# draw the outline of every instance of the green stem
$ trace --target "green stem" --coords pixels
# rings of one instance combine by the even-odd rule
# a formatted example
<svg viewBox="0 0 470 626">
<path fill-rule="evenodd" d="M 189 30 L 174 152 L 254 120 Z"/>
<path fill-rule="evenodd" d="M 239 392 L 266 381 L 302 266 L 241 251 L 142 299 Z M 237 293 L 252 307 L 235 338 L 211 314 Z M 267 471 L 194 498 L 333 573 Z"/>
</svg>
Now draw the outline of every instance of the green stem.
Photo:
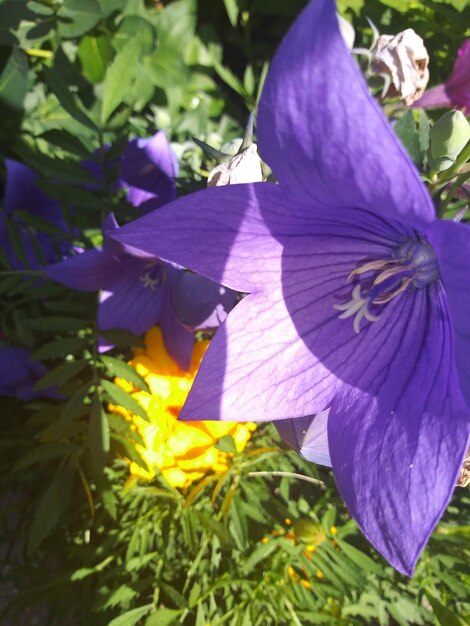
<svg viewBox="0 0 470 626">
<path fill-rule="evenodd" d="M 448 205 L 452 199 L 456 191 L 466 180 L 470 178 L 470 171 L 464 173 L 457 177 L 447 191 L 446 194 L 445 200 L 442 201 L 439 208 L 439 216 L 443 215 Z"/>
<path fill-rule="evenodd" d="M 297 479 L 312 483 L 318 486 L 325 487 L 325 483 L 323 481 L 301 474 L 293 472 L 277 471 L 254 471 L 252 472 L 248 472 L 245 476 L 258 476 L 269 477 L 273 476 L 278 477 L 284 477 Z"/>
</svg>

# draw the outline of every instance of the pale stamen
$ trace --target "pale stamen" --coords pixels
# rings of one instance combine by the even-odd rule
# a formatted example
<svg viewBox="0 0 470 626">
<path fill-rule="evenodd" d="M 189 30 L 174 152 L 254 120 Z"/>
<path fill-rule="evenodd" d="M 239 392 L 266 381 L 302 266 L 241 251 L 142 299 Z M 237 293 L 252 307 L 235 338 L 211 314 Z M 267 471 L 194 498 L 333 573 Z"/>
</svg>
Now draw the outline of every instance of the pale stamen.
<svg viewBox="0 0 470 626">
<path fill-rule="evenodd" d="M 160 282 L 161 281 L 157 278 L 152 278 L 149 272 L 144 272 L 146 273 L 141 274 L 139 278 L 139 279 L 142 283 L 144 288 L 150 289 L 152 292 L 156 292 L 157 289 Z"/>
<path fill-rule="evenodd" d="M 389 258 L 375 260 L 367 262 L 351 271 L 347 277 L 347 283 L 358 276 L 363 283 L 357 283 L 352 290 L 351 299 L 346 303 L 333 305 L 335 309 L 341 312 L 338 318 L 343 319 L 353 318 L 353 327 L 356 334 L 360 332 L 361 321 L 365 319 L 370 322 L 377 322 L 381 318 L 370 311 L 370 306 L 383 306 L 408 289 L 411 285 L 417 288 L 422 288 L 439 277 L 439 270 L 432 246 L 427 241 L 410 239 L 403 242 L 392 252 Z M 362 276 L 369 273 L 375 273 L 375 276 Z"/>
<path fill-rule="evenodd" d="M 339 316 L 339 319 L 346 319 L 352 317 L 354 314 L 353 326 L 355 333 L 359 335 L 360 329 L 360 321 L 364 318 L 371 322 L 375 322 L 380 320 L 380 317 L 373 314 L 368 310 L 369 303 L 369 299 L 364 299 L 361 295 L 361 288 L 359 284 L 354 287 L 351 300 L 344 304 L 337 304 L 333 305 L 336 310 L 343 311 Z"/>
</svg>

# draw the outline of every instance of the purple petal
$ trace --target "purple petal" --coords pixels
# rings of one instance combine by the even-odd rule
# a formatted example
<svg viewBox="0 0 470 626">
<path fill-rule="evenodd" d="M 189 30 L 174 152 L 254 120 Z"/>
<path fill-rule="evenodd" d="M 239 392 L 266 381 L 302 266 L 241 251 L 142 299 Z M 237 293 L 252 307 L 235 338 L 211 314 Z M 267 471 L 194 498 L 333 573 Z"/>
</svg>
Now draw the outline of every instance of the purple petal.
<svg viewBox="0 0 470 626">
<path fill-rule="evenodd" d="M 127 330 L 137 335 L 142 334 L 158 321 L 166 294 L 166 290 L 164 286 L 164 269 L 162 264 L 150 263 L 128 256 L 124 261 L 119 279 L 113 283 L 112 288 L 101 293 L 98 315 L 98 326 L 99 330 L 120 329 Z"/>
<path fill-rule="evenodd" d="M 250 185 L 238 185 L 207 189 L 180 199 L 121 228 L 116 232 L 109 234 L 110 238 L 122 243 L 130 254 L 146 253 L 153 256 L 171 260 L 214 281 L 238 291 L 255 291 L 271 281 L 272 274 L 279 274 L 281 247 L 272 237 L 260 210 L 261 204 L 271 211 L 270 221 L 289 224 L 290 216 L 282 193 L 277 186 L 267 183 Z"/>
<path fill-rule="evenodd" d="M 450 309 L 450 313 L 455 334 L 456 346 L 456 355 L 461 385 L 467 401 L 470 407 L 470 295 L 469 286 L 470 264 L 470 226 L 466 224 L 440 220 L 432 225 L 427 232 L 438 254 L 441 277 L 446 293 Z"/>
<path fill-rule="evenodd" d="M 7 213 L 11 213 L 17 210 L 26 210 L 31 213 L 50 221 L 64 230 L 67 230 L 58 202 L 43 192 L 38 186 L 38 175 L 32 170 L 26 166 L 13 160 L 5 159 L 7 174 L 4 198 L 4 208 Z"/>
<path fill-rule="evenodd" d="M 180 416 L 184 420 L 219 419 L 225 421 L 264 421 L 300 417 L 323 410 L 331 401 L 335 391 L 335 380 L 318 362 L 309 349 L 300 339 L 288 312 L 282 304 L 282 295 L 279 288 L 274 288 L 269 298 L 252 295 L 245 297 L 232 311 L 217 332 L 206 353 Z M 325 385 L 315 385 L 315 378 L 323 376 Z"/>
<path fill-rule="evenodd" d="M 458 51 L 457 57 L 451 74 L 449 78 L 446 82 L 446 86 L 447 92 L 454 105 L 460 107 L 470 110 L 470 39 L 467 39 Z"/>
<path fill-rule="evenodd" d="M 86 291 L 94 291 L 100 289 L 109 288 L 120 279 L 126 264 L 125 259 L 114 254 L 105 248 L 104 250 L 98 249 L 89 250 L 69 258 L 64 261 L 43 268 L 44 273 L 50 278 L 69 288 Z"/>
<path fill-rule="evenodd" d="M 310 461 L 319 464 L 331 467 L 331 462 L 329 452 L 327 427 L 329 410 L 327 410 L 313 416 L 307 416 L 295 419 L 281 420 L 277 420 L 274 424 L 281 436 L 296 450 L 305 458 Z"/>
<path fill-rule="evenodd" d="M 330 452 L 335 478 L 342 496 L 351 513 L 371 543 L 399 571 L 411 576 L 419 554 L 451 497 L 466 449 L 469 433 L 469 412 L 461 393 L 455 365 L 451 327 L 444 290 L 437 284 L 427 289 L 417 289 L 408 293 L 387 323 L 387 339 L 393 346 L 393 350 L 384 343 L 381 348 L 388 356 L 386 367 L 376 368 L 375 355 L 368 347 L 369 362 L 356 367 L 362 368 L 361 379 L 366 381 L 373 372 L 374 384 L 362 389 L 357 385 L 338 393 L 330 410 L 328 426 Z"/>
<path fill-rule="evenodd" d="M 15 161 L 5 159 L 7 174 L 4 201 L 4 211 L 0 219 L 0 242 L 13 268 L 38 268 L 44 264 L 53 262 L 70 252 L 70 244 L 67 239 L 69 229 L 63 216 L 58 202 L 43 192 L 38 186 L 38 176 L 34 171 L 22 164 Z M 23 219 L 19 211 L 25 211 L 32 215 L 46 220 L 58 228 L 59 232 L 55 235 L 40 233 Z M 17 255 L 14 247 L 11 243 L 7 221 L 17 233 L 23 249 L 26 261 L 22 261 Z"/>
<path fill-rule="evenodd" d="M 47 371 L 46 367 L 41 363 L 32 360 L 30 354 L 26 349 L 18 347 L 6 345 L 0 346 L 0 396 L 16 397 L 21 399 L 27 401 L 39 396 L 50 396 L 54 397 L 58 394 L 52 389 L 46 389 L 36 393 L 33 388 L 35 384 Z"/>
<path fill-rule="evenodd" d="M 421 98 L 414 102 L 412 106 L 414 108 L 452 108 L 452 102 L 448 95 L 445 85 L 439 85 L 426 91 Z"/>
<path fill-rule="evenodd" d="M 359 207 L 391 217 L 403 215 L 430 221 L 434 216 L 434 207 L 417 171 L 393 132 L 382 112 L 369 93 L 367 86 L 340 34 L 333 0 L 313 0 L 299 16 L 275 55 L 261 97 L 258 118 L 258 141 L 262 157 L 270 165 L 281 184 L 293 197 L 306 196 L 323 205 Z"/>
<path fill-rule="evenodd" d="M 235 292 L 205 278 L 191 272 L 181 271 L 171 289 L 171 301 L 176 315 L 180 322 L 190 329 L 206 329 L 217 328 L 223 321 L 228 313 L 235 305 L 237 296 Z"/>
<path fill-rule="evenodd" d="M 376 215 L 353 209 L 331 210 L 325 219 L 324 210 L 311 211 L 310 219 L 303 222 L 300 232 L 278 237 L 283 246 L 282 277 L 273 269 L 265 292 L 247 297 L 230 313 L 209 347 L 182 413 L 182 419 L 262 420 L 296 418 L 320 412 L 329 407 L 334 396 L 346 383 L 368 390 L 377 390 L 378 372 L 386 370 L 394 349 L 394 338 L 390 334 L 390 323 L 399 330 L 404 328 L 396 319 L 407 300 L 408 292 L 394 299 L 381 309 L 379 322 L 365 322 L 359 334 L 355 334 L 352 320 L 341 319 L 335 306 L 349 301 L 353 287 L 347 279 L 351 271 L 370 259 L 387 259 L 406 236 L 412 234 L 397 223 L 387 223 Z"/>
<path fill-rule="evenodd" d="M 130 142 L 122 156 L 121 179 L 121 185 L 128 188 L 127 200 L 137 208 L 150 199 L 154 200 L 153 207 L 159 206 L 176 199 L 176 189 L 174 179 L 178 173 L 178 164 L 176 156 L 170 146 L 164 132 L 160 131 L 151 138 L 147 139 L 136 139 Z"/>
<path fill-rule="evenodd" d="M 178 364 L 183 370 L 189 370 L 194 344 L 194 333 L 183 326 L 176 316 L 169 300 L 170 296 L 169 291 L 167 291 L 165 297 L 158 320 L 161 327 L 164 343 L 167 350 L 170 355 Z"/>
</svg>

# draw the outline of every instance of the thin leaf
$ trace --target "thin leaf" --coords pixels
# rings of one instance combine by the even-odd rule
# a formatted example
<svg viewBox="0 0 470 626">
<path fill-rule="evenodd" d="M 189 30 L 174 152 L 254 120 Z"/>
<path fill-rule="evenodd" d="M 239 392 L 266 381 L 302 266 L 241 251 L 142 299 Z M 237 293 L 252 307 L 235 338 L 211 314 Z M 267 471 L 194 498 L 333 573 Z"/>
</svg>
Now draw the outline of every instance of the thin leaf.
<svg viewBox="0 0 470 626">
<path fill-rule="evenodd" d="M 65 468 L 61 468 L 54 477 L 42 497 L 33 519 L 28 540 L 27 551 L 29 555 L 35 552 L 40 545 L 50 533 L 67 507 L 69 501 L 74 480 L 75 472 L 71 465 L 67 464 Z"/>
<path fill-rule="evenodd" d="M 133 626 L 155 606 L 153 604 L 149 604 L 144 606 L 133 609 L 122 614 L 108 623 L 108 626 Z"/>
<path fill-rule="evenodd" d="M 231 24 L 234 29 L 237 25 L 239 10 L 237 0 L 224 0 L 224 3 L 226 10 L 228 16 Z"/>
<path fill-rule="evenodd" d="M 72 354 L 84 348 L 86 344 L 87 340 L 78 338 L 62 338 L 50 342 L 42 346 L 31 354 L 33 360 L 44 360 L 67 356 L 67 355 Z"/>
<path fill-rule="evenodd" d="M 125 379 L 136 387 L 145 391 L 150 392 L 149 388 L 143 377 L 131 366 L 121 360 L 114 357 L 102 355 L 101 360 L 105 366 L 107 371 L 110 376 L 114 376 Z"/>
<path fill-rule="evenodd" d="M 150 421 L 145 410 L 132 396 L 120 387 L 110 381 L 102 380 L 101 385 L 114 403 L 123 407 L 132 413 L 138 415 L 147 421 Z"/>
<path fill-rule="evenodd" d="M 140 40 L 136 38 L 129 41 L 118 53 L 111 64 L 108 68 L 104 81 L 103 92 L 103 98 L 101 114 L 101 122 L 104 126 L 111 115 L 115 110 L 123 101 L 129 89 L 134 77 L 132 69 L 137 63 L 141 47 Z"/>
<path fill-rule="evenodd" d="M 102 406 L 101 401 L 97 395 L 95 395 L 89 421 L 88 439 L 91 456 L 93 463 L 98 472 L 101 473 L 106 465 L 107 460 L 110 449 L 110 438 L 109 425 L 106 414 Z"/>
<path fill-rule="evenodd" d="M 85 360 L 79 360 L 62 364 L 46 373 L 35 385 L 34 388 L 37 391 L 43 390 L 55 386 L 60 386 L 83 370 L 89 363 Z"/>
</svg>

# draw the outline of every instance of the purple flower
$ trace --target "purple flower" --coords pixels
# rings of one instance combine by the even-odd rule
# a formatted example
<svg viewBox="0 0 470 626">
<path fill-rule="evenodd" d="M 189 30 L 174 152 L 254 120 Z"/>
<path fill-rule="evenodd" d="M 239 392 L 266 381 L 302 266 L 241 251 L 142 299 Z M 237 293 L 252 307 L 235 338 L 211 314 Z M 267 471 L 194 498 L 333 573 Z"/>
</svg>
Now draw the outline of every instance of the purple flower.
<svg viewBox="0 0 470 626">
<path fill-rule="evenodd" d="M 68 240 L 69 230 L 63 216 L 58 202 L 44 193 L 37 184 L 38 176 L 34 171 L 17 161 L 5 160 L 7 174 L 3 204 L 3 210 L 0 215 L 0 245 L 6 254 L 11 266 L 16 269 L 25 268 L 37 268 L 45 264 L 54 262 L 62 257 L 70 251 L 71 246 Z"/>
<path fill-rule="evenodd" d="M 33 389 L 35 384 L 47 371 L 46 367 L 41 363 L 32 360 L 29 352 L 23 348 L 3 344 L 0 347 L 0 396 L 15 397 L 28 401 L 36 397 L 41 396 L 57 397 L 57 392 L 51 389 L 48 389 L 37 392 Z"/>
<path fill-rule="evenodd" d="M 467 39 L 458 51 L 454 66 L 451 74 L 445 83 L 437 86 L 426 91 L 421 98 L 414 103 L 412 107 L 431 108 L 461 108 L 468 114 L 470 111 L 470 39 Z"/>
<path fill-rule="evenodd" d="M 119 188 L 126 189 L 128 202 L 145 213 L 175 199 L 176 195 L 175 178 L 178 174 L 179 169 L 176 155 L 172 149 L 164 132 L 160 131 L 149 138 L 139 138 L 129 141 L 121 156 L 120 160 L 107 158 L 106 153 L 109 149 L 109 145 L 102 148 L 105 156 L 104 165 L 100 164 L 100 151 L 96 151 L 93 160 L 89 159 L 84 162 L 85 169 L 102 185 L 103 177 L 110 179 L 118 178 L 113 187 L 115 191 Z M 151 200 L 151 205 L 144 204 Z"/>
<path fill-rule="evenodd" d="M 298 18 L 275 56 L 261 97 L 258 120 L 258 143 L 264 159 L 270 165 L 279 183 L 244 184 L 208 189 L 183 198 L 116 231 L 111 236 L 130 249 L 167 258 L 247 295 L 229 314 L 210 345 L 183 410 L 183 419 L 259 420 L 308 419 L 299 432 L 307 437 L 312 415 L 329 409 L 327 421 L 328 449 L 337 485 L 350 511 L 372 544 L 399 570 L 411 575 L 419 554 L 450 499 L 466 449 L 469 432 L 470 366 L 470 294 L 468 287 L 470 264 L 470 229 L 467 225 L 436 220 L 432 201 L 415 168 L 371 95 L 339 32 L 332 0 L 313 0 Z"/>
<path fill-rule="evenodd" d="M 189 274 L 177 265 L 163 261 L 151 255 L 134 255 L 126 252 L 107 238 L 120 227 L 112 214 L 106 221 L 104 227 L 105 240 L 103 248 L 85 251 L 62 262 L 44 268 L 44 272 L 51 278 L 69 288 L 86 291 L 101 290 L 98 314 L 98 330 L 124 329 L 139 335 L 144 333 L 154 324 L 160 324 L 167 350 L 183 369 L 189 369 L 194 339 L 193 332 L 194 328 L 211 328 L 218 325 L 235 303 L 235 293 L 209 280 L 198 277 L 191 278 Z M 102 341 L 100 349 L 107 350 L 113 346 Z"/>
<path fill-rule="evenodd" d="M 163 131 L 159 131 L 152 137 L 145 139 L 141 138 L 130 141 L 122 156 L 121 164 L 120 185 L 128 189 L 127 200 L 135 207 L 140 208 L 142 212 L 148 211 L 144 203 L 152 199 L 151 210 L 175 199 L 176 193 L 175 178 L 178 174 L 178 161 Z"/>
</svg>

